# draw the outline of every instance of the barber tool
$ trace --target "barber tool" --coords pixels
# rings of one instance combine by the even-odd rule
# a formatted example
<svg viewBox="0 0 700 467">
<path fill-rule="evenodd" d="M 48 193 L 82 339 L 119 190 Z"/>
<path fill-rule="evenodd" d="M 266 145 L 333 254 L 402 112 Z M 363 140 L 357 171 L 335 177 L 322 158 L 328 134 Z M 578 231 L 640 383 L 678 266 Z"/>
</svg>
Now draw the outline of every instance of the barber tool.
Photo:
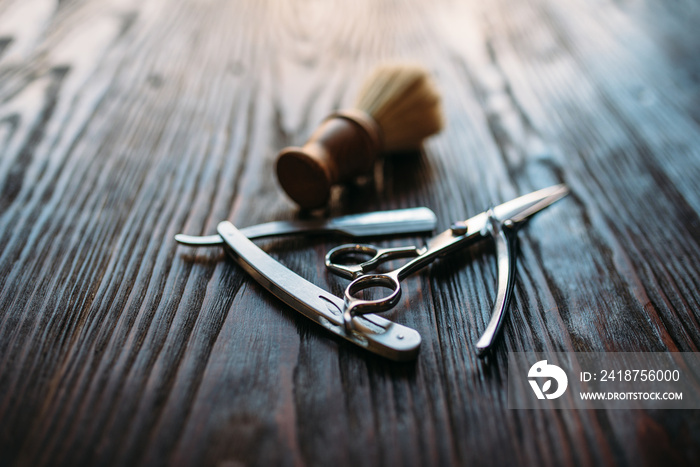
<svg viewBox="0 0 700 467">
<path fill-rule="evenodd" d="M 333 272 L 352 280 L 341 299 L 323 290 L 289 270 L 251 242 L 243 231 L 239 230 L 226 220 L 217 226 L 218 237 L 203 245 L 223 245 L 228 254 L 261 285 L 291 307 L 337 335 L 372 352 L 393 360 L 402 361 L 415 359 L 422 339 L 418 332 L 383 318 L 373 313 L 389 310 L 399 302 L 401 291 L 400 281 L 440 257 L 490 235 L 495 241 L 498 270 L 498 290 L 491 319 L 477 345 L 478 355 L 483 355 L 492 345 L 502 324 L 514 283 L 515 250 L 514 245 L 516 228 L 529 217 L 568 194 L 566 185 L 556 185 L 520 197 L 492 208 L 465 221 L 456 222 L 446 231 L 430 239 L 424 247 L 379 248 L 371 245 L 355 244 L 343 245 L 330 250 L 325 259 L 326 266 Z M 393 259 L 413 258 L 402 266 L 388 273 L 367 274 L 382 263 Z M 391 290 L 388 295 L 380 299 L 366 300 L 358 297 L 358 293 L 369 288 L 383 288 Z M 354 259 L 359 255 L 371 256 L 367 261 L 354 264 L 343 260 Z"/>
<path fill-rule="evenodd" d="M 377 354 L 396 361 L 415 360 L 422 338 L 417 331 L 372 314 L 353 317 L 351 330 L 345 325 L 342 314 L 343 300 L 327 292 L 302 278 L 278 262 L 254 244 L 227 220 L 218 225 L 217 230 L 224 243 L 224 248 L 235 261 L 259 283 L 289 306 L 335 334 L 357 345 Z"/>
<path fill-rule="evenodd" d="M 343 216 L 327 219 L 284 221 L 276 221 L 248 227 L 239 230 L 248 238 L 258 238 L 294 234 L 336 233 L 354 237 L 359 237 L 429 232 L 434 230 L 436 223 L 436 217 L 432 210 L 425 207 L 414 208 L 386 211 L 381 211 Z M 223 246 L 223 241 L 220 235 L 196 236 L 177 234 L 174 239 L 181 244 L 192 246 Z"/>
<path fill-rule="evenodd" d="M 281 151 L 277 160 L 277 174 L 279 182 L 290 198 L 303 208 L 312 209 L 322 207 L 328 202 L 332 185 L 349 182 L 357 177 L 371 172 L 379 153 L 417 149 L 425 138 L 439 131 L 443 124 L 440 97 L 427 71 L 420 66 L 405 64 L 388 64 L 379 67 L 367 78 L 358 95 L 354 107 L 331 115 L 318 127 L 303 147 L 289 147 Z"/>
<path fill-rule="evenodd" d="M 502 325 L 514 283 L 515 249 L 515 230 L 518 224 L 568 194 L 568 188 L 564 185 L 556 185 L 520 197 L 490 209 L 467 220 L 454 223 L 451 228 L 429 239 L 424 247 L 411 246 L 395 248 L 379 248 L 373 245 L 353 244 L 343 245 L 330 250 L 325 259 L 326 266 L 335 273 L 352 280 L 344 292 L 343 321 L 346 333 L 353 332 L 357 316 L 367 313 L 376 313 L 392 309 L 398 302 L 401 295 L 400 281 L 414 272 L 424 267 L 439 257 L 486 237 L 492 237 L 495 242 L 498 272 L 498 290 L 490 321 L 476 345 L 478 354 L 482 356 L 492 345 Z M 409 257 L 414 258 L 391 272 L 368 274 L 384 262 L 395 259 Z M 388 289 L 389 293 L 381 298 L 369 300 L 358 297 L 361 291 L 375 288 Z M 359 263 L 347 263 L 358 256 L 370 257 L 366 261 Z"/>
</svg>

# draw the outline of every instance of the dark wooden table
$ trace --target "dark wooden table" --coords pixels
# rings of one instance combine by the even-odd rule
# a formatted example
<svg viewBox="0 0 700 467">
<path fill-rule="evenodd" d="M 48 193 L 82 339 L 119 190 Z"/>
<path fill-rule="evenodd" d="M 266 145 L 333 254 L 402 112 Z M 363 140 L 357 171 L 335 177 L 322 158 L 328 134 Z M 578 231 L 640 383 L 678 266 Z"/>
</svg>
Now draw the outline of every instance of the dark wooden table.
<svg viewBox="0 0 700 467">
<path fill-rule="evenodd" d="M 5 465 L 587 465 L 694 464 L 700 454 L 700 417 L 697 411 L 609 410 L 520 411 L 507 409 L 507 353 L 514 351 L 697 351 L 700 344 L 700 7 L 696 1 L 533 0 L 402 2 L 83 0 L 3 0 L 0 4 L 0 464 Z M 212 234 L 218 221 L 228 219 L 240 226 L 301 216 L 276 183 L 273 164 L 279 148 L 302 143 L 326 114 L 351 103 L 366 73 L 376 64 L 389 59 L 419 60 L 432 71 L 444 97 L 447 128 L 426 143 L 423 153 L 388 157 L 372 181 L 336 192 L 326 216 L 423 205 L 436 211 L 441 229 L 490 205 L 551 184 L 568 183 L 572 195 L 537 216 L 521 232 L 515 293 L 499 347 L 487 362 L 477 359 L 473 346 L 488 320 L 497 282 L 493 251 L 487 244 L 455 255 L 406 280 L 402 305 L 387 317 L 418 330 L 424 340 L 416 363 L 394 364 L 338 339 L 275 299 L 218 250 L 176 246 L 174 233 Z M 321 256 L 340 239 L 316 236 L 259 242 L 274 257 L 320 287 L 339 295 L 347 282 L 326 273 Z M 421 241 L 414 236 L 381 244 Z"/>
</svg>

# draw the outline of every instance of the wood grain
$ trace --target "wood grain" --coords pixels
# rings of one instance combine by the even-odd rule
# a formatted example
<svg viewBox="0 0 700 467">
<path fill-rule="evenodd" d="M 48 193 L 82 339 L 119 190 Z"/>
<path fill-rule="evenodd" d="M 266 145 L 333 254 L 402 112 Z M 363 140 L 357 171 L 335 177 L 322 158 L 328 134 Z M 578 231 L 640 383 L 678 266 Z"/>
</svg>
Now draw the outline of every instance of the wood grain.
<svg viewBox="0 0 700 467">
<path fill-rule="evenodd" d="M 700 452 L 700 418 L 692 411 L 517 411 L 507 409 L 506 359 L 508 351 L 697 351 L 700 346 L 700 70 L 697 2 L 502 0 L 487 2 L 294 1 L 152 0 L 3 0 L 0 4 L 0 465 L 619 465 L 694 464 Z M 534 218 L 520 233 L 516 289 L 499 348 L 486 362 L 475 357 L 474 344 L 487 323 L 497 281 L 493 252 L 487 244 L 459 253 L 406 280 L 402 304 L 387 317 L 419 330 L 424 341 L 414 364 L 393 364 L 337 339 L 281 303 L 245 275 L 219 251 L 175 246 L 174 233 L 212 233 L 218 220 L 229 219 L 241 226 L 301 216 L 275 183 L 273 167 L 278 149 L 303 142 L 325 115 L 349 103 L 373 64 L 396 58 L 420 61 L 433 71 L 443 94 L 448 127 L 419 153 L 387 156 L 371 181 L 336 192 L 326 215 L 425 205 L 436 211 L 441 229 L 490 205 L 554 183 L 567 183 L 573 194 Z M 321 257 L 340 240 L 315 237 L 262 241 L 270 254 L 312 282 L 339 295 L 346 283 L 323 270 Z M 387 239 L 383 245 L 421 240 Z"/>
</svg>

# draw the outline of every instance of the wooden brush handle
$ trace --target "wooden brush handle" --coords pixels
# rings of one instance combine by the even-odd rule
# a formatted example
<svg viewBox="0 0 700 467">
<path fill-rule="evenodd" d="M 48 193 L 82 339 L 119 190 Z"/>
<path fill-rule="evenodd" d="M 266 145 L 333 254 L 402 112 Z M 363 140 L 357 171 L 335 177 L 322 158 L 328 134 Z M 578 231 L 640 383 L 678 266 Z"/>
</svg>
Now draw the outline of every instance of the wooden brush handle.
<svg viewBox="0 0 700 467">
<path fill-rule="evenodd" d="M 282 150 L 277 158 L 277 174 L 279 182 L 288 195 L 303 208 L 312 209 L 322 207 L 329 201 L 331 187 L 336 184 L 348 182 L 360 175 L 370 173 L 381 147 L 380 130 L 375 121 L 368 115 L 358 110 L 347 110 L 329 116 L 316 130 L 303 147 L 289 147 Z"/>
</svg>

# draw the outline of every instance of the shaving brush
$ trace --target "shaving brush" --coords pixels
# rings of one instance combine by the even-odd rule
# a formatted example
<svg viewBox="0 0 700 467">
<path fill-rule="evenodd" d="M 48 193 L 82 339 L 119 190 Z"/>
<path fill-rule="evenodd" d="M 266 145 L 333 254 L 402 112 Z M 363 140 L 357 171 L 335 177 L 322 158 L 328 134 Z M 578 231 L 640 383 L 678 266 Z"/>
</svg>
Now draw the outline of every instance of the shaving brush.
<svg viewBox="0 0 700 467">
<path fill-rule="evenodd" d="M 443 124 L 440 96 L 428 72 L 420 66 L 408 64 L 387 64 L 377 68 L 368 77 L 361 88 L 353 108 L 340 111 L 331 115 L 317 128 L 303 147 L 289 147 L 282 150 L 277 158 L 277 174 L 279 182 L 288 195 L 303 208 L 312 209 L 322 207 L 329 201 L 331 186 L 351 181 L 357 177 L 370 173 L 380 153 L 418 149 L 425 138 L 439 131 Z"/>
</svg>

